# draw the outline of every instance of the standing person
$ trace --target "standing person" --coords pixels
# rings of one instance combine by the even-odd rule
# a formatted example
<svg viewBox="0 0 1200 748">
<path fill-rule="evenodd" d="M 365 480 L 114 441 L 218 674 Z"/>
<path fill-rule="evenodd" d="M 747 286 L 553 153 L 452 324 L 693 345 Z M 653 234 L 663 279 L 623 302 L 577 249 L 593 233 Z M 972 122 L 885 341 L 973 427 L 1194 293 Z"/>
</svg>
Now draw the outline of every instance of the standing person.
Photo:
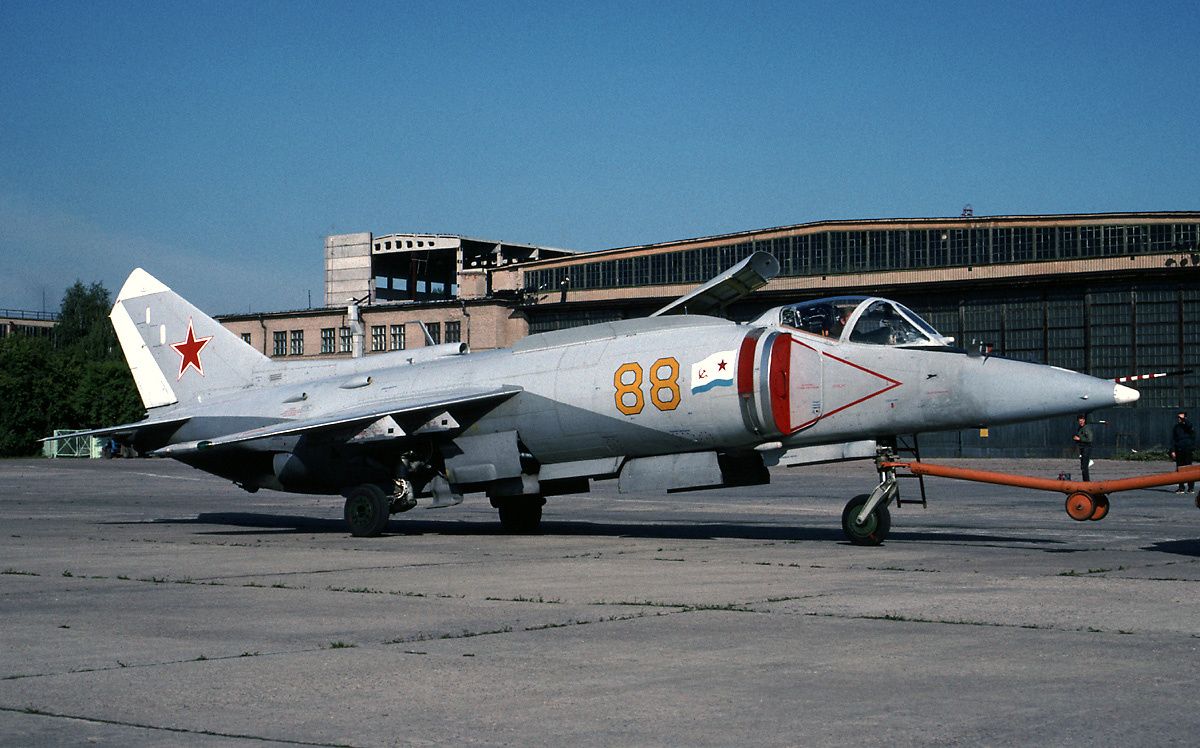
<svg viewBox="0 0 1200 748">
<path fill-rule="evenodd" d="M 1195 444 L 1195 431 L 1193 426 L 1187 418 L 1187 413 L 1182 411 L 1177 414 L 1177 420 L 1173 428 L 1170 455 L 1174 460 L 1178 470 L 1193 463 L 1193 451 Z M 1195 489 L 1195 481 L 1188 481 L 1186 489 L 1183 482 L 1179 482 L 1176 493 L 1189 493 Z"/>
<path fill-rule="evenodd" d="M 1079 451 L 1082 480 L 1085 482 L 1090 481 L 1089 468 L 1091 461 L 1093 434 L 1092 428 L 1087 423 L 1086 415 L 1079 415 L 1078 420 L 1078 430 L 1072 438 L 1077 444 Z"/>
</svg>

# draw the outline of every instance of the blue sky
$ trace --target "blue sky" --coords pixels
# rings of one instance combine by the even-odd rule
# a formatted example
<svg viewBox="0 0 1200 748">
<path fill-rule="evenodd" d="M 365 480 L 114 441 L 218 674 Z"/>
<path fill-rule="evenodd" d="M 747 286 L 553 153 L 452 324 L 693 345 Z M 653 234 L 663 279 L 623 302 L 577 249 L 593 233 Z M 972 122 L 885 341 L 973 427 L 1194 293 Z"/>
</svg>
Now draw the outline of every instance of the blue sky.
<svg viewBox="0 0 1200 748">
<path fill-rule="evenodd" d="M 1200 3 L 923 3 L 578 3 L 62 2 L 2 0 L 0 21 L 0 307 L 54 310 L 74 279 L 103 282 L 114 294 L 132 267 L 142 266 L 209 312 L 296 309 L 322 298 L 322 240 L 330 232 L 433 231 L 588 250 L 828 219 L 957 215 L 968 202 L 978 215 L 1200 209 Z"/>
</svg>

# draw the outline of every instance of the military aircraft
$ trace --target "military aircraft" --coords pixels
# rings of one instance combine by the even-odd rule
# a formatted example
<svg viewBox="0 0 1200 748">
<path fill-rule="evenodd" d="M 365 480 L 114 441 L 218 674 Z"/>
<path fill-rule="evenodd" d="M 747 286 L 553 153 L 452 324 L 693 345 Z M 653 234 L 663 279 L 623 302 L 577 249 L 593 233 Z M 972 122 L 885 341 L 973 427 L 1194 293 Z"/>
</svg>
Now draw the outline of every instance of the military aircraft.
<svg viewBox="0 0 1200 748">
<path fill-rule="evenodd" d="M 756 253 L 650 316 L 531 335 L 507 349 L 470 353 L 463 344 L 451 343 L 350 359 L 271 361 L 140 268 L 132 272 L 119 294 L 110 316 L 148 414 L 143 421 L 89 432 L 111 436 L 151 455 L 170 457 L 232 481 L 244 489 L 343 495 L 345 520 L 353 536 L 379 536 L 392 515 L 426 502 L 431 508 L 459 504 L 467 493 L 486 493 L 506 530 L 537 531 L 546 496 L 586 492 L 593 480 L 615 479 L 620 492 L 674 491 L 768 483 L 770 467 L 870 457 L 893 450 L 897 435 L 1007 423 L 1087 411 L 1135 401 L 1137 390 L 1068 370 L 965 351 L 901 304 L 879 297 L 837 297 L 776 307 L 745 324 L 711 315 L 779 273 L 774 256 Z M 842 525 L 852 543 L 881 543 L 891 526 L 887 506 L 895 491 L 880 488 L 849 500 Z"/>
</svg>

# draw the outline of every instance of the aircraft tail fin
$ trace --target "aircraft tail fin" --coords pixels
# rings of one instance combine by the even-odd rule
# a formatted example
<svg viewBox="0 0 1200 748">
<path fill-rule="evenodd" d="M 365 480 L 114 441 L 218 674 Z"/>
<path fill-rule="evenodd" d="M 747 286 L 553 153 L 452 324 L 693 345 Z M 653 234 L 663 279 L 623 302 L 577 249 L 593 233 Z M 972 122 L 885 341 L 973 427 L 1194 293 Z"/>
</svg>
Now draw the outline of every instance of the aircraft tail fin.
<svg viewBox="0 0 1200 748">
<path fill-rule="evenodd" d="M 118 295 L 110 317 L 144 405 L 149 408 L 177 403 L 199 402 L 205 394 L 232 391 L 252 386 L 255 372 L 270 364 L 270 360 L 145 271 L 139 268 L 131 273 Z"/>
</svg>

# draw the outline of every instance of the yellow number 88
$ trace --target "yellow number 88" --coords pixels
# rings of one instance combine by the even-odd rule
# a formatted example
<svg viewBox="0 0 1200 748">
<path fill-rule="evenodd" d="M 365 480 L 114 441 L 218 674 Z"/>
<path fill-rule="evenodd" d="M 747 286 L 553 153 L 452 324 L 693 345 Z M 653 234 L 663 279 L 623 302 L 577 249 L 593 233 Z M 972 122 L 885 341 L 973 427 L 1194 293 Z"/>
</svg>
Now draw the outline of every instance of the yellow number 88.
<svg viewBox="0 0 1200 748">
<path fill-rule="evenodd" d="M 676 409 L 682 400 L 678 383 L 679 363 L 674 357 L 665 357 L 657 360 L 650 366 L 650 400 L 659 411 L 668 411 Z M 614 374 L 615 402 L 617 410 L 626 415 L 638 414 L 645 408 L 645 398 L 642 388 L 644 381 L 644 372 L 640 364 L 633 362 L 621 364 Z"/>
</svg>

